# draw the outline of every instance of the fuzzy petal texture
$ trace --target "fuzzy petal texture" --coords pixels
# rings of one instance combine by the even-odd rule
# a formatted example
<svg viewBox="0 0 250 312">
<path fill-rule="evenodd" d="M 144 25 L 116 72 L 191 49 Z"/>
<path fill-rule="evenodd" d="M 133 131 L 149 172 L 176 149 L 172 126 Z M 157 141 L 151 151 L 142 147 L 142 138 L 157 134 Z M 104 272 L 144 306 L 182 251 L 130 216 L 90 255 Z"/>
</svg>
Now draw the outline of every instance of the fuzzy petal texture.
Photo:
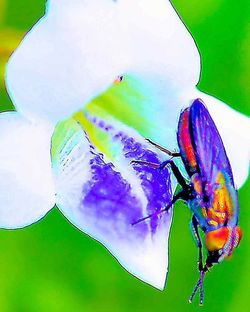
<svg viewBox="0 0 250 312">
<path fill-rule="evenodd" d="M 50 155 L 50 148 L 51 128 L 41 124 L 38 126 L 26 120 L 15 112 L 0 113 L 0 174 L 1 178 L 0 183 L 0 227 L 10 229 L 19 228 L 29 225 L 43 217 L 55 204 L 55 198 L 54 187 L 51 170 Z"/>
<path fill-rule="evenodd" d="M 123 43 L 118 21 L 117 6 L 115 2 L 110 0 L 104 1 L 89 0 L 85 1 L 74 0 L 70 1 L 59 0 L 48 2 L 45 16 L 37 23 L 25 37 L 19 47 L 11 57 L 7 67 L 7 75 L 6 80 L 9 93 L 17 110 L 30 118 L 45 118 L 55 123 L 68 117 L 93 97 L 104 90 L 124 69 L 124 58 L 126 54 L 121 54 Z"/>
<path fill-rule="evenodd" d="M 115 121 L 111 124 L 99 118 L 79 113 L 76 117 L 78 123 L 72 119 L 58 125 L 53 136 L 52 145 L 52 156 L 56 185 L 56 201 L 59 208 L 72 223 L 80 229 L 102 243 L 118 260 L 128 271 L 144 281 L 160 289 L 164 288 L 167 271 L 168 261 L 168 239 L 172 215 L 172 210 L 166 213 L 152 217 L 151 219 L 133 226 L 131 224 L 141 218 L 162 209 L 171 201 L 172 195 L 169 169 L 158 170 L 144 165 L 130 165 L 131 160 L 142 160 L 158 164 L 163 160 L 164 156 L 151 150 L 143 138 L 133 130 Z"/>
</svg>

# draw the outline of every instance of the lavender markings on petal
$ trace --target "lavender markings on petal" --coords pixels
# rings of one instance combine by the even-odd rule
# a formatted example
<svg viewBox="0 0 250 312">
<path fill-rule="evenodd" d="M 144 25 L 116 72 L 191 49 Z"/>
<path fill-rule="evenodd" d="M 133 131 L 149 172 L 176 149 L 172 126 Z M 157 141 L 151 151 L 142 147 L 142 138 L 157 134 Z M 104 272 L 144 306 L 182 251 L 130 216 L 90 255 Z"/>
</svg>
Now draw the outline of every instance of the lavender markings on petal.
<svg viewBox="0 0 250 312">
<path fill-rule="evenodd" d="M 142 212 L 142 205 L 133 193 L 130 185 L 126 180 L 122 178 L 121 174 L 115 171 L 112 164 L 106 164 L 100 154 L 96 153 L 95 157 L 91 160 L 91 169 L 93 174 L 93 178 L 88 185 L 89 191 L 87 192 L 83 202 L 83 207 L 90 207 L 89 215 L 96 217 L 97 222 L 102 226 L 104 219 L 108 224 L 112 224 L 113 229 L 119 236 L 128 239 L 130 229 L 128 228 L 132 222 L 143 217 Z M 161 171 L 144 165 L 131 165 L 141 182 L 142 188 L 148 201 L 146 209 L 147 214 L 151 214 L 164 208 L 170 201 L 172 196 L 169 171 L 165 169 Z M 86 117 L 99 128 L 108 133 L 112 139 L 121 143 L 124 155 L 128 160 L 140 160 L 160 164 L 160 160 L 155 152 L 151 151 L 144 145 L 138 142 L 132 137 L 121 131 L 114 129 L 114 127 L 95 117 Z M 135 233 L 143 239 L 147 232 L 147 224 L 143 223 L 133 227 L 133 236 Z M 156 232 L 159 220 L 163 216 L 161 215 L 150 218 L 150 227 L 152 235 Z M 102 231 L 109 231 L 106 227 Z"/>
</svg>

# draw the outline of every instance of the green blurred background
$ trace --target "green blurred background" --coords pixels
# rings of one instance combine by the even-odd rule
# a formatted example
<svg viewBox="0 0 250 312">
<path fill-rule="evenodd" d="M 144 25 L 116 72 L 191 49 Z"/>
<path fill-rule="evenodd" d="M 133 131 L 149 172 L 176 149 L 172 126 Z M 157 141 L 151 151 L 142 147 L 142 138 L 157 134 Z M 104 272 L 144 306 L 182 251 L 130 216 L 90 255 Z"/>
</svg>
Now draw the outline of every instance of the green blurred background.
<svg viewBox="0 0 250 312">
<path fill-rule="evenodd" d="M 129 275 L 102 246 L 73 227 L 55 208 L 41 221 L 25 229 L 13 231 L 0 230 L 0 311 L 112 311 L 199 311 L 250 311 L 250 211 L 249 198 L 250 185 L 249 180 L 239 192 L 241 208 L 240 221 L 244 236 L 240 246 L 231 259 L 214 268 L 205 280 L 205 306 L 198 307 L 197 297 L 193 304 L 189 305 L 187 300 L 192 291 L 198 276 L 196 267 L 197 253 L 189 228 L 190 212 L 182 203 L 176 205 L 170 240 L 170 263 L 167 290 L 160 292 Z M 196 40 L 202 57 L 202 72 L 199 88 L 217 97 L 243 113 L 250 115 L 250 89 L 249 85 L 250 73 L 250 0 L 173 0 L 173 4 Z M 4 87 L 4 68 L 9 56 L 17 46 L 24 35 L 44 12 L 45 0 L 0 0 L 0 106 L 2 111 L 13 108 Z"/>
</svg>

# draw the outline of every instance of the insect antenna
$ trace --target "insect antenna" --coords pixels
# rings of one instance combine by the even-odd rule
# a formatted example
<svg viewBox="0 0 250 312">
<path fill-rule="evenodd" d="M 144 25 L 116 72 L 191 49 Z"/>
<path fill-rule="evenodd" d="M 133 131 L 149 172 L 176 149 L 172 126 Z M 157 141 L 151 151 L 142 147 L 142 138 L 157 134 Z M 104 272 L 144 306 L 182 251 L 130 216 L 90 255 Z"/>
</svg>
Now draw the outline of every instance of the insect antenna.
<svg viewBox="0 0 250 312">
<path fill-rule="evenodd" d="M 200 305 L 204 304 L 203 303 L 204 297 L 204 278 L 205 274 L 207 271 L 205 270 L 206 266 L 201 272 L 200 270 L 200 277 L 194 288 L 194 289 L 189 299 L 189 303 L 192 303 L 193 299 L 199 288 L 200 288 Z"/>
</svg>

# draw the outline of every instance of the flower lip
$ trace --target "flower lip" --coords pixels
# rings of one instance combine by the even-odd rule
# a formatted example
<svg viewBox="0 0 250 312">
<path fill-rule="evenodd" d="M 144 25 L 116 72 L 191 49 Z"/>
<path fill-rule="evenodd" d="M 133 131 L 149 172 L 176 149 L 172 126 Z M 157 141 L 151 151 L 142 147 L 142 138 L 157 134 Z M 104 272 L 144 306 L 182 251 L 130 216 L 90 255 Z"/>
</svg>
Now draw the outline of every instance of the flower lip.
<svg viewBox="0 0 250 312">
<path fill-rule="evenodd" d="M 52 148 L 53 169 L 56 180 L 57 204 L 59 208 L 68 219 L 81 230 L 102 243 L 118 260 L 128 271 L 143 280 L 160 289 L 164 287 L 167 270 L 167 254 L 168 234 L 172 217 L 171 213 L 153 217 L 148 221 L 132 227 L 133 222 L 150 213 L 161 210 L 171 199 L 171 192 L 170 175 L 167 169 L 160 171 L 144 166 L 134 166 L 130 165 L 131 160 L 140 159 L 160 164 L 159 155 L 149 149 L 146 142 L 133 130 L 117 122 L 110 124 L 99 118 L 77 114 L 78 125 L 73 119 L 59 125 L 53 137 Z M 80 167 L 86 167 L 85 175 L 78 169 Z M 85 134 L 79 124 L 86 130 Z"/>
</svg>

